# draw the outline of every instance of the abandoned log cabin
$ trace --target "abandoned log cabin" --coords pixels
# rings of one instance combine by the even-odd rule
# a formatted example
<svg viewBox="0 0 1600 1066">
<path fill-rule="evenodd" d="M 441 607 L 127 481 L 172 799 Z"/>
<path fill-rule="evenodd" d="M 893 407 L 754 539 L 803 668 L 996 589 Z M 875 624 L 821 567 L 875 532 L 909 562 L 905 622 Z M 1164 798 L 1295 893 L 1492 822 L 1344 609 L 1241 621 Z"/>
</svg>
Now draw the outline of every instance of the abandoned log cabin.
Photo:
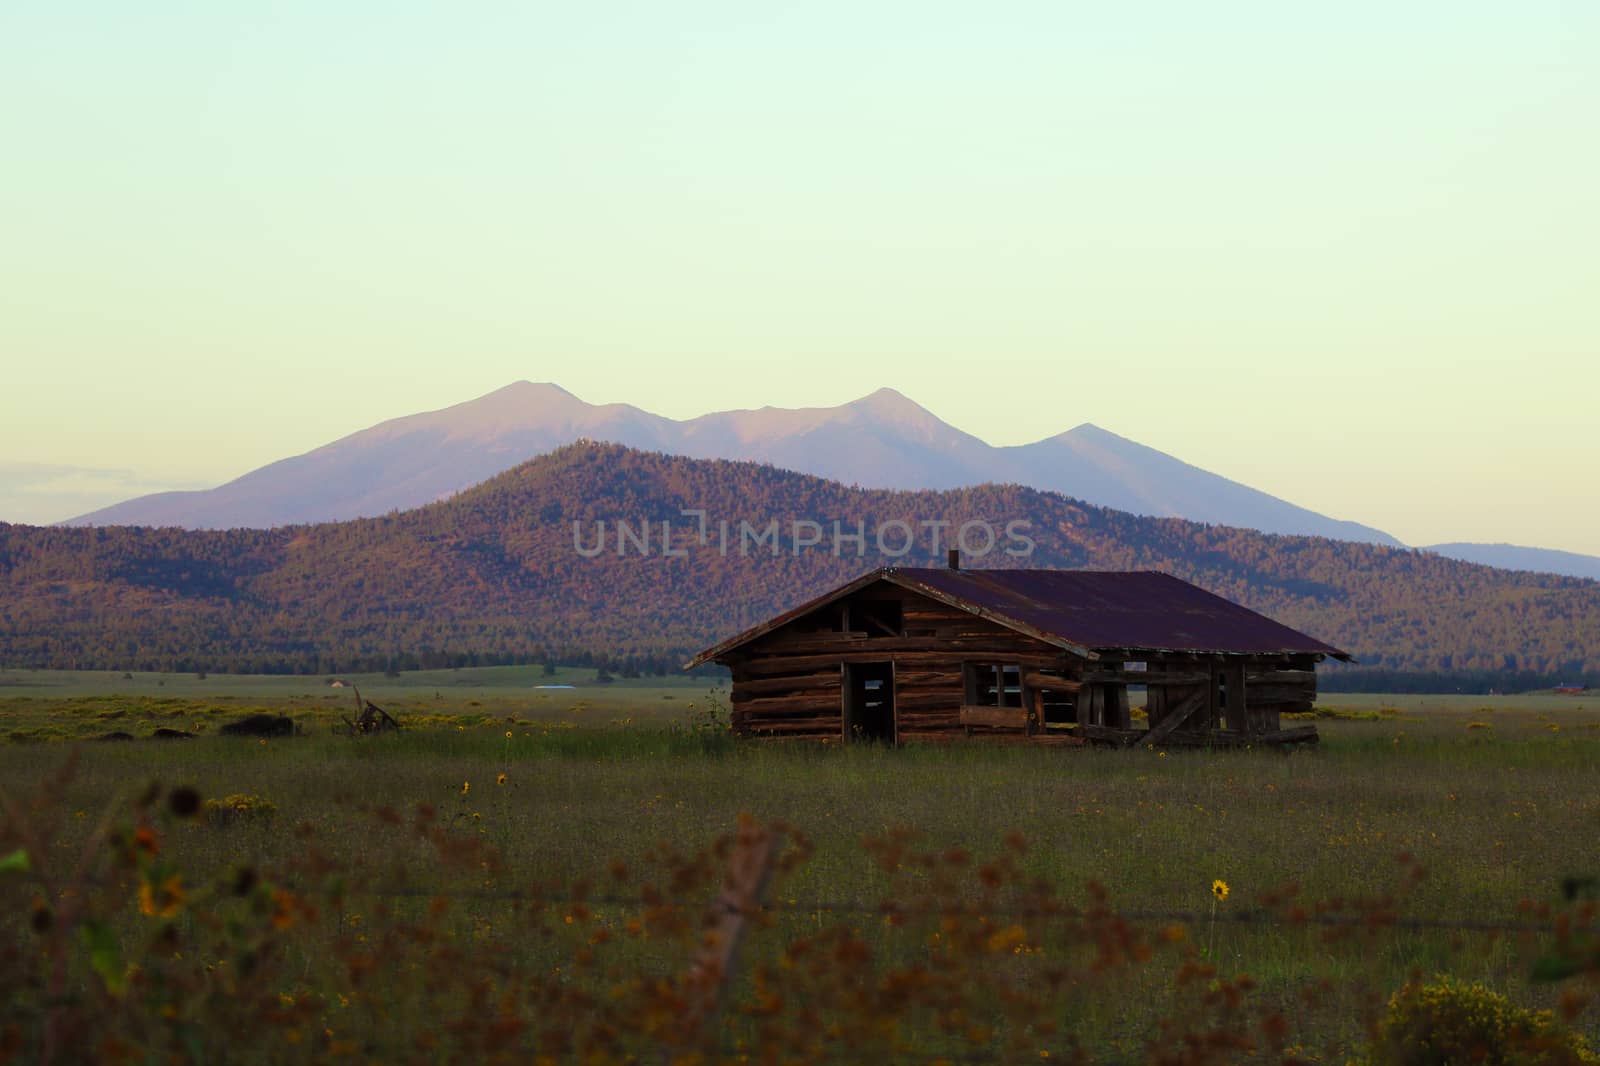
<svg viewBox="0 0 1600 1066">
<path fill-rule="evenodd" d="M 1049 570 L 961 570 L 954 556 L 948 569 L 891 567 L 877 570 L 715 645 L 686 665 L 720 662 L 732 673 L 732 728 L 737 735 L 762 738 L 877 741 L 892 744 L 974 738 L 1049 745 L 1222 745 L 1315 742 L 1316 727 L 1281 728 L 1282 714 L 1310 711 L 1316 694 L 1315 664 L 1328 657 L 1349 662 L 1347 653 L 1165 573 Z M 1144 693 L 1145 722 L 1136 729 L 1129 691 Z"/>
</svg>

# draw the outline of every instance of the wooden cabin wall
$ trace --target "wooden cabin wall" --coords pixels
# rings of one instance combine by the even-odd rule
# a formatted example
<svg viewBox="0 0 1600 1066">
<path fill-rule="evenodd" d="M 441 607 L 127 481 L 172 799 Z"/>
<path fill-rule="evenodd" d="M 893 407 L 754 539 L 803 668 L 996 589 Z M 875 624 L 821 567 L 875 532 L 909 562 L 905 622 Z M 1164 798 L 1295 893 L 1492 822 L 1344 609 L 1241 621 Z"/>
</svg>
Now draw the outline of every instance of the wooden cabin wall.
<svg viewBox="0 0 1600 1066">
<path fill-rule="evenodd" d="M 1252 732 L 1271 732 L 1280 728 L 1282 713 L 1309 713 L 1314 707 L 1317 691 L 1314 656 L 1260 657 L 1246 666 L 1246 705 L 1250 714 Z"/>
<path fill-rule="evenodd" d="M 902 636 L 893 636 L 852 623 L 843 631 L 806 631 L 820 621 L 813 616 L 799 618 L 745 645 L 727 661 L 732 675 L 733 729 L 740 735 L 772 737 L 843 737 L 841 663 L 893 661 L 898 742 L 930 740 L 971 733 L 1025 735 L 1022 709 L 1013 724 L 962 725 L 961 708 L 965 696 L 963 662 L 990 659 L 1021 665 L 1024 670 L 1062 666 L 1063 651 L 981 618 L 895 586 L 870 587 L 832 607 L 856 608 L 863 601 L 900 604 Z"/>
<path fill-rule="evenodd" d="M 1183 729 L 1226 729 L 1237 732 L 1266 733 L 1281 729 L 1281 714 L 1310 712 L 1317 692 L 1314 665 L 1311 656 L 1228 656 L 1211 659 L 1176 657 L 1149 662 L 1147 712 L 1150 728 L 1155 729 L 1169 714 L 1190 712 Z M 1243 686 L 1243 707 L 1231 696 Z M 1221 692 L 1229 692 L 1225 708 Z"/>
</svg>

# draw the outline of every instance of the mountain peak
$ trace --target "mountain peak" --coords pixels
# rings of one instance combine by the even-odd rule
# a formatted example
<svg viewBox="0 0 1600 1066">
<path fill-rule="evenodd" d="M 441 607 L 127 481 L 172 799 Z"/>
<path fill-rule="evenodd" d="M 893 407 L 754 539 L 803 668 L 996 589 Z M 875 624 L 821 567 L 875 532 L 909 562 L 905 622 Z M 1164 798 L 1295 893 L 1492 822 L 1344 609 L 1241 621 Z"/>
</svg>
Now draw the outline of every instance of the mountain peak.
<svg viewBox="0 0 1600 1066">
<path fill-rule="evenodd" d="M 442 410 L 436 414 L 444 415 L 444 421 L 453 424 L 466 419 L 460 428 L 481 431 L 486 428 L 503 431 L 526 425 L 532 420 L 570 416 L 591 406 L 555 383 L 519 380 L 487 394 Z"/>
<path fill-rule="evenodd" d="M 512 404 L 539 409 L 551 407 L 565 408 L 574 405 L 581 405 L 585 402 L 555 383 L 519 380 L 459 406 L 482 406 L 495 407 Z"/>
<path fill-rule="evenodd" d="M 905 427 L 914 427 L 926 430 L 943 423 L 931 412 L 895 389 L 888 387 L 883 387 L 863 397 L 845 404 L 836 410 L 867 415 L 875 420 Z"/>
<path fill-rule="evenodd" d="M 506 395 L 529 396 L 547 396 L 554 395 L 571 399 L 577 398 L 573 393 L 552 382 L 535 382 L 524 379 L 520 379 L 479 398 L 484 399 L 496 396 Z"/>
<path fill-rule="evenodd" d="M 1070 429 L 1058 434 L 1052 439 L 1064 441 L 1095 441 L 1102 442 L 1127 441 L 1128 439 L 1091 422 L 1084 422 Z"/>
<path fill-rule="evenodd" d="M 852 407 L 868 407 L 881 410 L 907 410 L 924 411 L 922 407 L 894 388 L 886 386 L 845 405 Z"/>
</svg>

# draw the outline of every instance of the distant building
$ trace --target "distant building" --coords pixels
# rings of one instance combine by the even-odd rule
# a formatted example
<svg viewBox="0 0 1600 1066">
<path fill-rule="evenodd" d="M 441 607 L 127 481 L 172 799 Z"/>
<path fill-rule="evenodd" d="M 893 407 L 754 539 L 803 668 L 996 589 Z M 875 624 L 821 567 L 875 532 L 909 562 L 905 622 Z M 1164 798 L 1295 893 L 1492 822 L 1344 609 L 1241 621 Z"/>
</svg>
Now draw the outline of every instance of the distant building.
<svg viewBox="0 0 1600 1066">
<path fill-rule="evenodd" d="M 1315 664 L 1328 657 L 1349 662 L 1349 654 L 1165 573 L 1046 570 L 961 570 L 953 553 L 950 568 L 881 568 L 721 642 L 696 656 L 685 668 L 715 661 L 731 669 L 732 730 L 740 736 L 771 739 L 862 740 L 899 744 L 976 738 L 1046 745 L 1113 744 L 1279 744 L 1316 740 L 1315 726 L 1281 729 L 1281 714 L 1310 711 L 1316 695 Z M 1128 695 L 1130 685 L 1147 691 L 1147 727 L 1134 728 Z"/>
<path fill-rule="evenodd" d="M 1579 683 L 1575 684 L 1571 683 L 1564 683 L 1556 686 L 1554 691 L 1558 694 L 1577 695 L 1584 693 L 1587 689 L 1587 685 Z"/>
</svg>

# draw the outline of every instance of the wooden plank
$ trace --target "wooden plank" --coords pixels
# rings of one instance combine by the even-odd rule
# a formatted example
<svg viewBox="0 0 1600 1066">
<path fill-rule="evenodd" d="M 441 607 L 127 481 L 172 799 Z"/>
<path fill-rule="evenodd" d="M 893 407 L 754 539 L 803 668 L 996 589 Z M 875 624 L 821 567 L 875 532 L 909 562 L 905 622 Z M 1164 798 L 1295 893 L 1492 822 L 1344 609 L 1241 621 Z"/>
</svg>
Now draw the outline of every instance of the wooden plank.
<svg viewBox="0 0 1600 1066">
<path fill-rule="evenodd" d="M 942 705 L 934 705 L 904 709 L 901 716 L 908 724 L 943 724 L 956 725 L 960 724 L 960 702 Z"/>
<path fill-rule="evenodd" d="M 1159 686 L 1148 689 L 1146 697 L 1146 710 L 1149 727 L 1157 726 L 1165 716 L 1168 704 L 1168 689 Z"/>
<path fill-rule="evenodd" d="M 1229 662 L 1222 667 L 1222 677 L 1225 687 L 1227 703 L 1225 713 L 1228 728 L 1241 733 L 1248 733 L 1252 732 L 1247 712 L 1247 701 L 1244 664 Z"/>
<path fill-rule="evenodd" d="M 786 734 L 809 734 L 838 736 L 842 734 L 842 719 L 835 717 L 824 718 L 746 722 L 744 727 L 747 735 L 756 736 Z"/>
<path fill-rule="evenodd" d="M 1247 683 L 1252 686 L 1258 684 L 1299 684 L 1316 686 L 1316 675 L 1314 671 L 1307 671 L 1278 669 L 1280 670 L 1247 671 Z"/>
<path fill-rule="evenodd" d="M 1006 649 L 990 649 L 980 652 L 935 650 L 886 654 L 877 650 L 877 641 L 872 648 L 857 652 L 839 652 L 830 654 L 753 656 L 741 664 L 742 675 L 753 679 L 818 670 L 830 666 L 836 667 L 845 662 L 867 662 L 893 659 L 896 666 L 933 668 L 958 666 L 964 661 L 987 662 L 1003 661 L 1008 664 L 1047 667 L 1060 665 L 1060 655 L 1043 652 L 1022 652 Z"/>
<path fill-rule="evenodd" d="M 734 709 L 755 716 L 759 716 L 775 712 L 779 713 L 803 711 L 810 712 L 825 711 L 831 709 L 837 712 L 841 706 L 841 695 L 837 692 L 815 695 L 764 697 L 735 702 Z"/>
<path fill-rule="evenodd" d="M 1170 734 L 1174 732 L 1198 712 L 1209 706 L 1209 689 L 1194 690 L 1174 705 L 1170 705 L 1165 716 L 1159 724 L 1148 731 L 1142 739 L 1143 743 L 1155 745 L 1163 743 Z"/>
<path fill-rule="evenodd" d="M 1131 711 L 1129 703 L 1127 686 L 1123 685 L 1111 685 L 1106 687 L 1106 703 L 1105 716 L 1108 724 L 1120 728 L 1131 728 Z"/>
<path fill-rule="evenodd" d="M 770 678 L 742 680 L 734 683 L 731 690 L 731 699 L 737 702 L 757 696 L 776 693 L 810 691 L 829 689 L 838 690 L 841 686 L 840 671 L 836 668 L 825 672 L 811 674 L 785 675 Z"/>
<path fill-rule="evenodd" d="M 1087 745 L 1087 738 L 1063 733 L 1040 734 L 1036 733 L 1029 738 L 1029 743 L 1036 746 L 1053 747 L 1065 747 L 1079 748 Z"/>
<path fill-rule="evenodd" d="M 831 718 L 842 722 L 842 714 L 836 706 L 825 708 L 798 708 L 782 710 L 771 710 L 761 713 L 753 714 L 740 710 L 735 710 L 729 719 L 738 723 L 753 724 L 819 720 Z"/>
<path fill-rule="evenodd" d="M 1105 690 L 1099 685 L 1090 685 L 1080 696 L 1078 703 L 1079 709 L 1079 720 L 1098 725 L 1110 725 L 1105 719 Z"/>
<path fill-rule="evenodd" d="M 961 724 L 969 726 L 989 726 L 1005 728 L 1024 729 L 1027 724 L 1027 711 L 1023 708 L 973 706 L 975 705 L 962 705 L 959 712 Z"/>
<path fill-rule="evenodd" d="M 869 634 L 860 631 L 840 632 L 799 632 L 780 630 L 762 639 L 759 644 L 751 648 L 751 652 L 762 653 L 791 652 L 799 654 L 837 649 L 847 649 L 861 646 L 869 641 Z"/>
<path fill-rule="evenodd" d="M 954 710 L 962 706 L 962 693 L 953 691 L 945 693 L 933 693 L 899 696 L 895 700 L 896 709 L 903 711 L 922 711 L 948 708 Z"/>
<path fill-rule="evenodd" d="M 1093 670 L 1086 671 L 1081 675 L 1084 682 L 1093 682 L 1153 686 L 1168 685 L 1188 685 L 1208 682 L 1210 674 L 1191 671 L 1119 671 Z"/>
<path fill-rule="evenodd" d="M 1083 686 L 1082 681 L 1040 671 L 1028 670 L 1023 673 L 1022 678 L 1023 684 L 1031 688 L 1048 690 L 1053 692 L 1070 693 L 1078 692 Z"/>
<path fill-rule="evenodd" d="M 729 701 L 736 706 L 761 701 L 794 700 L 831 700 L 836 703 L 841 698 L 842 686 L 836 683 L 831 685 L 819 684 L 804 686 L 787 685 L 766 687 L 752 690 L 737 685 L 729 694 Z"/>
<path fill-rule="evenodd" d="M 1248 684 L 1246 688 L 1250 703 L 1271 703 L 1315 699 L 1315 685 L 1285 684 Z"/>
<path fill-rule="evenodd" d="M 1114 744 L 1123 748 L 1142 741 L 1146 734 L 1143 730 L 1124 730 L 1097 724 L 1081 723 L 1072 731 L 1075 735 L 1090 741 Z"/>
<path fill-rule="evenodd" d="M 924 674 L 918 679 L 917 675 L 912 674 L 912 679 L 899 682 L 899 691 L 963 691 L 966 687 L 961 674 Z"/>
<path fill-rule="evenodd" d="M 1261 734 L 1279 731 L 1281 727 L 1279 714 L 1274 710 L 1267 709 L 1252 704 L 1248 709 L 1252 733 Z"/>
<path fill-rule="evenodd" d="M 929 624 L 933 625 L 972 622 L 976 624 L 991 624 L 959 610 L 941 605 L 920 606 L 907 602 L 902 609 L 902 619 L 908 623 Z M 996 625 L 995 628 L 1003 628 Z"/>
<path fill-rule="evenodd" d="M 898 686 L 905 687 L 952 684 L 959 687 L 962 683 L 963 675 L 959 669 L 949 669 L 945 670 L 909 668 L 897 671 L 896 680 Z"/>
</svg>

